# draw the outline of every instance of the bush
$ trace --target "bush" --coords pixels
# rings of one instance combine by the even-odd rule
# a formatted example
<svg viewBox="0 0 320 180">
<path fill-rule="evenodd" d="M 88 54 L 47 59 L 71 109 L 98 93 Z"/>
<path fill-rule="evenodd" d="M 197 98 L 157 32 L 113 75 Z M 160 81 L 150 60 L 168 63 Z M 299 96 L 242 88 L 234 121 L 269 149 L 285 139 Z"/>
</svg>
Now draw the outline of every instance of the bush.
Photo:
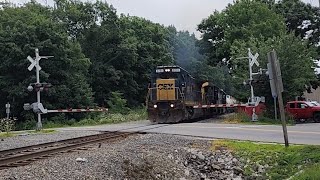
<svg viewBox="0 0 320 180">
<path fill-rule="evenodd" d="M 129 114 L 127 113 L 131 110 L 127 107 L 127 100 L 123 98 L 123 93 L 121 93 L 118 91 L 114 92 L 111 92 L 111 96 L 109 100 L 107 103 L 109 106 L 109 111 L 110 113 L 114 113 Z"/>
<path fill-rule="evenodd" d="M 7 133 L 7 134 L 13 130 L 14 129 L 15 121 L 18 119 L 14 118 L 4 118 L 0 119 L 0 130 Z"/>
</svg>

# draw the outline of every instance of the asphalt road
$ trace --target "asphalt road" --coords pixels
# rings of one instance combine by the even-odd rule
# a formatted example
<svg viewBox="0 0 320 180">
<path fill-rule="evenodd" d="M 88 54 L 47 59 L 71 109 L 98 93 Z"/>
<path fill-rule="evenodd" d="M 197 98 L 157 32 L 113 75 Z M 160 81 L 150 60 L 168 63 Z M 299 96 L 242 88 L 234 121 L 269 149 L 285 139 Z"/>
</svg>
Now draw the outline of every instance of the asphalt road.
<svg viewBox="0 0 320 180">
<path fill-rule="evenodd" d="M 218 139 L 216 138 L 230 139 L 245 140 L 265 142 L 269 142 L 284 143 L 284 138 L 282 129 L 282 125 L 253 125 L 233 124 L 211 123 L 201 123 L 197 122 L 193 123 L 168 124 L 157 124 L 153 125 L 148 121 L 139 121 L 137 122 L 119 124 L 107 125 L 84 127 L 60 128 L 57 130 L 83 130 L 106 131 L 139 131 L 153 133 L 162 133 L 171 134 L 192 136 L 209 138 Z M 287 126 L 289 138 L 289 143 L 298 144 L 307 144 L 320 145 L 320 123 L 313 123 L 309 124 L 300 124 L 293 126 Z"/>
</svg>

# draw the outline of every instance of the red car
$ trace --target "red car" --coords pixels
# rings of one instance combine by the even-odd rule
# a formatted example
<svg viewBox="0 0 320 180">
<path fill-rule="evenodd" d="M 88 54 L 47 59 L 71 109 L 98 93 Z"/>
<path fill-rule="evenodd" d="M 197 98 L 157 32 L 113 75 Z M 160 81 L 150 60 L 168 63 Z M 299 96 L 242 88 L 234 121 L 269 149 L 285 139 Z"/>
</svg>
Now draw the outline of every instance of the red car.
<svg viewBox="0 0 320 180">
<path fill-rule="evenodd" d="M 314 103 L 313 103 L 306 101 L 291 101 L 287 103 L 286 107 L 286 111 L 294 117 L 295 119 L 301 121 L 299 122 L 303 122 L 309 119 L 311 119 L 316 122 L 320 122 L 320 106 L 318 106 Z"/>
</svg>

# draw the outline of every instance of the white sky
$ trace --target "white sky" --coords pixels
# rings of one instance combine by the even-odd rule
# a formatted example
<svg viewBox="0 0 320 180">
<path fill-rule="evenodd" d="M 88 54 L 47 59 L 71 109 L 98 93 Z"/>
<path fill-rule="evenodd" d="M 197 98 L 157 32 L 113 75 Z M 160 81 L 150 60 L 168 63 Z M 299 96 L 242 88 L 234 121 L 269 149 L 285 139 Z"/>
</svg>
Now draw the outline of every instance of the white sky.
<svg viewBox="0 0 320 180">
<path fill-rule="evenodd" d="M 112 4 L 116 8 L 118 13 L 130 14 L 128 15 L 143 17 L 157 23 L 163 24 L 167 26 L 169 25 L 173 25 L 179 30 L 188 30 L 189 32 L 193 32 L 199 37 L 199 33 L 196 32 L 196 27 L 201 21 L 203 19 L 209 16 L 215 10 L 219 11 L 225 8 L 228 3 L 232 3 L 234 0 L 105 0 L 108 4 Z M 303 0 L 304 2 L 309 3 L 315 6 L 319 6 L 318 0 Z M 36 0 L 43 4 L 53 5 L 53 0 Z M 0 0 L 1 1 L 8 1 L 16 3 L 24 3 L 30 0 Z M 88 1 L 95 1 L 93 0 L 85 0 Z"/>
</svg>

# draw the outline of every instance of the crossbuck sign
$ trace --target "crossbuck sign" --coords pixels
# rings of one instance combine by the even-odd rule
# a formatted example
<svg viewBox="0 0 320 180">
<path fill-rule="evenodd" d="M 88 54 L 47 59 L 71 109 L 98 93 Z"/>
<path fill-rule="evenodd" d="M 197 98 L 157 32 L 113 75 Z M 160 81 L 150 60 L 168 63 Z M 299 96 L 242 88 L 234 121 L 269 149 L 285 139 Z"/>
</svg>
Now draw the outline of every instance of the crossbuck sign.
<svg viewBox="0 0 320 180">
<path fill-rule="evenodd" d="M 251 59 L 250 64 L 251 68 L 255 63 L 258 67 L 259 65 L 259 64 L 257 60 L 257 59 L 259 55 L 257 52 L 254 56 L 251 52 L 249 48 L 249 50 L 248 54 L 250 61 Z"/>
</svg>

